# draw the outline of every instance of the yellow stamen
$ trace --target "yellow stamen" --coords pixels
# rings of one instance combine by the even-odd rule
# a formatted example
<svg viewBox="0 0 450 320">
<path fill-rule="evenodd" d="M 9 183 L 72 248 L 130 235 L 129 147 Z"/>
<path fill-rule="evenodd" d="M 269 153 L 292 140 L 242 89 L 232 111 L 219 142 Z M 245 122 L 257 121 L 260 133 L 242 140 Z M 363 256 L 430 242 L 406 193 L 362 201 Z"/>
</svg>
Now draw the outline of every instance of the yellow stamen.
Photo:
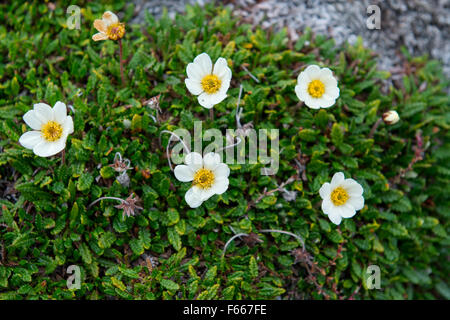
<svg viewBox="0 0 450 320">
<path fill-rule="evenodd" d="M 54 121 L 50 121 L 48 122 L 42 126 L 41 131 L 44 138 L 48 141 L 55 141 L 61 138 L 63 131 L 63 130 L 62 126 L 58 123 Z"/>
<path fill-rule="evenodd" d="M 202 168 L 195 173 L 194 177 L 193 184 L 198 186 L 203 189 L 209 189 L 212 185 L 215 179 L 214 174 L 212 171 L 204 168 Z"/>
<path fill-rule="evenodd" d="M 116 40 L 121 38 L 124 36 L 125 32 L 125 24 L 123 23 L 117 22 L 119 23 L 112 24 L 108 26 L 106 34 L 107 34 L 108 38 L 112 40 Z"/>
<path fill-rule="evenodd" d="M 343 188 L 342 187 L 338 187 L 334 189 L 331 194 L 331 200 L 335 206 L 340 206 L 346 203 L 349 198 L 348 192 Z"/>
<path fill-rule="evenodd" d="M 317 98 L 321 98 L 325 91 L 325 85 L 319 80 L 314 80 L 310 82 L 308 86 L 308 92 L 312 97 Z"/>
<path fill-rule="evenodd" d="M 220 90 L 221 85 L 221 81 L 222 82 L 216 75 L 210 74 L 211 75 L 206 75 L 201 81 L 201 86 L 202 84 L 203 91 L 209 94 L 213 94 Z"/>
</svg>

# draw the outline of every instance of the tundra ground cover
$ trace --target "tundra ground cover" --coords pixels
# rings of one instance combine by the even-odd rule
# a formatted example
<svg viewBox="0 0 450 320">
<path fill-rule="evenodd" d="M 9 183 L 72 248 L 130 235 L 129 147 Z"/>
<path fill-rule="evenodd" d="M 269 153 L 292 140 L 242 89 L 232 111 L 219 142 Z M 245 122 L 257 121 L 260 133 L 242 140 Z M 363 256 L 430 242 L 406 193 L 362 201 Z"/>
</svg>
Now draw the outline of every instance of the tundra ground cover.
<svg viewBox="0 0 450 320">
<path fill-rule="evenodd" d="M 82 17 L 80 30 L 66 28 L 68 2 L 48 4 L 14 2 L 0 5 L 2 20 L 0 28 L 0 194 L 0 298 L 5 299 L 104 299 L 113 297 L 123 299 L 340 299 L 419 299 L 449 298 L 448 276 L 449 214 L 449 99 L 443 90 L 450 83 L 442 75 L 440 64 L 425 57 L 405 57 L 404 81 L 385 86 L 390 72 L 377 70 L 373 53 L 358 43 L 337 48 L 331 40 L 305 30 L 297 42 L 290 42 L 286 32 L 268 33 L 240 22 L 228 10 L 212 7 L 187 7 L 186 12 L 172 20 L 166 15 L 156 22 L 150 15 L 144 25 L 127 25 L 133 14 L 133 7 L 123 2 L 112 5 L 80 1 Z M 204 129 L 236 128 L 236 109 L 242 84 L 240 123 L 259 129 L 279 129 L 280 161 L 276 176 L 260 175 L 261 164 L 231 164 L 228 191 L 212 197 L 193 210 L 183 199 L 191 185 L 177 180 L 167 161 L 165 150 L 171 136 L 160 133 L 181 128 L 193 130 L 193 121 L 202 119 Z M 75 131 L 68 137 L 64 165 L 60 156 L 41 158 L 19 144 L 19 137 L 28 130 L 21 117 L 39 101 L 54 106 L 58 100 L 68 104 Z M 186 66 L 204 51 L 214 60 L 224 57 L 233 73 L 227 98 L 214 106 L 214 119 L 185 86 Z M 319 190 L 338 171 L 356 180 L 364 187 L 364 207 L 352 219 L 345 219 L 336 227 L 322 211 Z M 326 109 L 310 109 L 298 99 L 295 89 L 299 72 L 314 64 L 332 69 L 341 90 L 334 106 Z M 93 41 L 94 23 L 107 10 L 119 13 L 127 29 L 122 40 L 125 80 L 122 84 L 117 41 Z M 90 205 L 100 197 L 141 198 L 136 214 L 125 214 L 120 201 L 105 199 Z M 80 290 L 67 289 L 67 268 L 71 265 L 80 266 L 82 278 Z M 366 281 L 368 265 L 380 266 L 381 290 L 369 289 Z M 384 112 L 395 109 L 402 120 L 390 126 L 379 121 Z M 129 159 L 125 171 L 118 158 Z"/>
</svg>

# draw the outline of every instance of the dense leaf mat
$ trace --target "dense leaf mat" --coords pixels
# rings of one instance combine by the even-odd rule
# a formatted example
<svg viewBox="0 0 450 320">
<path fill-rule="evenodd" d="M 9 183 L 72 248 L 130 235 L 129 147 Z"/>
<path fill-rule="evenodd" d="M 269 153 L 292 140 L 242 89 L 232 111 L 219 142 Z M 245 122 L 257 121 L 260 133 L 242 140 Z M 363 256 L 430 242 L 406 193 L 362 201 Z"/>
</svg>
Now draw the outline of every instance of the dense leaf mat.
<svg viewBox="0 0 450 320">
<path fill-rule="evenodd" d="M 296 44 L 289 41 L 286 30 L 276 34 L 238 22 L 227 9 L 210 7 L 187 7 L 186 13 L 171 20 L 166 13 L 159 22 L 149 16 L 142 26 L 127 24 L 124 45 L 127 85 L 121 86 L 117 41 L 94 42 L 92 22 L 108 9 L 121 14 L 121 21 L 127 23 L 133 15 L 133 6 L 122 1 L 109 7 L 97 2 L 80 2 L 82 17 L 80 31 L 66 28 L 68 3 L 12 2 L 0 5 L 0 165 L 0 205 L 0 299 L 104 299 L 108 298 L 133 299 L 267 299 L 340 298 L 373 299 L 450 298 L 448 282 L 450 145 L 449 140 L 449 98 L 443 90 L 447 84 L 438 62 L 405 56 L 403 77 L 389 85 L 390 73 L 376 70 L 375 55 L 359 43 L 336 48 L 333 41 L 305 30 Z M 190 210 L 183 197 L 190 184 L 177 182 L 168 165 L 165 150 L 169 134 L 157 141 L 161 131 L 182 127 L 192 131 L 194 119 L 205 120 L 203 128 L 235 128 L 235 112 L 240 83 L 243 87 L 241 123 L 253 122 L 255 129 L 274 128 L 280 129 L 280 169 L 275 176 L 260 176 L 261 164 L 231 165 L 230 186 L 225 194 L 211 198 L 199 208 Z M 74 107 L 75 133 L 68 138 L 65 165 L 61 166 L 61 157 L 40 158 L 19 145 L 18 138 L 28 129 L 21 116 L 40 100 L 53 105 L 58 99 Z M 227 99 L 214 107 L 214 122 L 184 86 L 186 64 L 201 52 L 207 52 L 214 61 L 222 55 L 234 73 Z M 365 208 L 337 227 L 321 212 L 318 188 L 339 170 L 364 186 Z M 339 81 L 340 95 L 335 106 L 325 110 L 311 110 L 297 100 L 294 90 L 298 73 L 311 63 L 331 68 Z M 133 192 L 142 199 L 143 212 L 125 219 L 115 201 L 104 200 L 88 209 L 89 203 L 102 196 L 127 197 Z M 111 166 L 116 152 L 131 160 L 129 189 L 120 185 Z M 371 139 L 369 131 L 383 112 L 391 109 L 397 110 L 402 120 L 393 126 L 380 125 Z M 82 273 L 81 290 L 69 290 L 66 285 L 69 265 L 80 265 Z M 378 265 L 381 271 L 381 290 L 366 288 L 367 266 Z M 293 175 L 296 179 L 285 188 L 298 193 L 292 202 L 277 191 L 257 201 L 265 190 L 274 190 Z M 294 237 L 276 233 L 259 233 L 263 228 L 294 232 L 305 240 L 307 254 Z M 159 123 L 154 122 L 155 111 L 145 104 L 147 100 L 161 93 Z M 222 259 L 224 244 L 236 232 L 258 234 L 232 241 Z M 261 82 L 253 80 L 244 67 Z"/>
</svg>

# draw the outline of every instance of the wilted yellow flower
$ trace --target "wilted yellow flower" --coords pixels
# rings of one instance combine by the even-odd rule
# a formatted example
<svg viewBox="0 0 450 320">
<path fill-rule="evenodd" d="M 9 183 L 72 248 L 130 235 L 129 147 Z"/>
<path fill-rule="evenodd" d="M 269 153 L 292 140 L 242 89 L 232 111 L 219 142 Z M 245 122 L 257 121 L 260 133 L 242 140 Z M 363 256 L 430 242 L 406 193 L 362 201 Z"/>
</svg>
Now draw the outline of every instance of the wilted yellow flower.
<svg viewBox="0 0 450 320">
<path fill-rule="evenodd" d="M 119 22 L 117 15 L 110 11 L 106 11 L 103 15 L 101 20 L 97 18 L 94 22 L 94 27 L 100 32 L 93 35 L 92 38 L 94 41 L 107 40 L 107 39 L 116 40 L 120 39 L 124 36 L 125 32 L 125 24 Z"/>
</svg>

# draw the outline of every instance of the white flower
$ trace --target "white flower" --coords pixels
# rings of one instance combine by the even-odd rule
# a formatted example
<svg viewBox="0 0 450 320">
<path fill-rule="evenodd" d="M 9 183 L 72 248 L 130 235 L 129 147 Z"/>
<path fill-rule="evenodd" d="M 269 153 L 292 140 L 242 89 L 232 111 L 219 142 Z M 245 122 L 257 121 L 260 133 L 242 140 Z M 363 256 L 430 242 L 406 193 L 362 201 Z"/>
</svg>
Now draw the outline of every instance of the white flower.
<svg viewBox="0 0 450 320">
<path fill-rule="evenodd" d="M 192 181 L 192 187 L 185 193 L 185 200 L 191 208 L 196 208 L 215 194 L 223 194 L 228 188 L 229 182 L 228 178 L 230 170 L 227 164 L 221 162 L 219 154 L 211 152 L 202 157 L 199 153 L 193 152 L 186 155 L 185 160 L 185 165 L 177 165 L 174 170 L 175 177 L 180 181 L 184 182 L 188 182 Z"/>
<path fill-rule="evenodd" d="M 298 98 L 305 103 L 308 107 L 313 109 L 326 108 L 330 107 L 335 104 L 335 100 L 339 97 L 339 89 L 337 85 L 337 81 L 333 76 L 331 70 L 327 68 L 320 68 L 316 65 L 312 65 L 307 67 L 304 71 L 300 73 L 297 80 L 298 82 L 295 88 L 296 93 Z"/>
<path fill-rule="evenodd" d="M 41 157 L 48 157 L 57 154 L 65 148 L 68 135 L 74 132 L 72 116 L 67 116 L 67 109 L 65 104 L 59 101 L 57 101 L 53 108 L 44 103 L 34 104 L 34 109 L 29 111 L 24 114 L 23 118 L 26 124 L 31 127 L 34 131 L 29 131 L 25 133 L 20 137 L 19 142 L 22 146 L 28 149 L 32 149 L 35 154 Z"/>
<path fill-rule="evenodd" d="M 94 41 L 107 40 L 107 39 L 116 40 L 120 39 L 124 36 L 125 32 L 125 24 L 119 22 L 117 15 L 110 11 L 106 11 L 103 15 L 101 20 L 97 18 L 94 22 L 94 27 L 100 32 L 93 35 L 92 38 Z"/>
<path fill-rule="evenodd" d="M 400 120 L 400 118 L 397 112 L 393 110 L 391 110 L 384 113 L 383 112 L 382 118 L 384 122 L 388 125 L 392 125 L 396 123 Z"/>
<path fill-rule="evenodd" d="M 334 224 L 339 225 L 341 222 L 342 218 L 350 218 L 354 216 L 358 210 L 361 210 L 364 206 L 363 189 L 361 185 L 352 179 L 345 179 L 343 172 L 334 173 L 331 183 L 324 183 L 320 189 L 319 193 L 322 199 L 322 210 Z"/>
<path fill-rule="evenodd" d="M 188 78 L 184 79 L 188 90 L 194 95 L 198 95 L 198 100 L 201 105 L 206 108 L 209 109 L 224 100 L 227 96 L 227 91 L 229 87 L 232 76 L 231 70 L 227 65 L 227 60 L 221 57 L 216 61 L 213 68 L 211 59 L 207 53 L 202 53 L 195 58 L 193 63 L 189 63 L 186 69 Z"/>
</svg>

